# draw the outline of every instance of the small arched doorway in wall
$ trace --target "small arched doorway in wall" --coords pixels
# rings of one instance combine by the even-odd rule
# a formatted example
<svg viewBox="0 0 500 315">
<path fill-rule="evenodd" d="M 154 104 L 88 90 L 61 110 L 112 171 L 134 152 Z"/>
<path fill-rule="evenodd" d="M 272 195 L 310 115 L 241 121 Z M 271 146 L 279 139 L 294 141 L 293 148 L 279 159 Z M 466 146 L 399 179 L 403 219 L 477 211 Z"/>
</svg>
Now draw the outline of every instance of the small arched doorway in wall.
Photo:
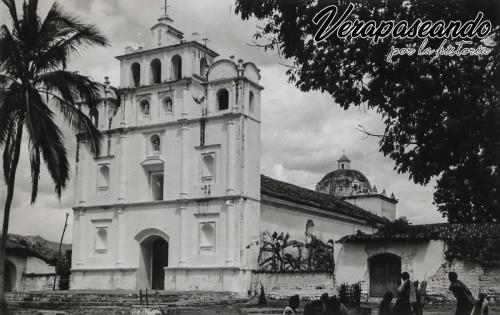
<svg viewBox="0 0 500 315">
<path fill-rule="evenodd" d="M 4 287 L 4 291 L 7 292 L 11 292 L 15 290 L 16 280 L 16 268 L 14 264 L 10 261 L 9 260 L 5 260 L 5 272 Z"/>
<path fill-rule="evenodd" d="M 168 267 L 169 249 L 168 236 L 164 233 L 156 229 L 148 229 L 136 236 L 136 240 L 138 240 L 140 245 L 140 259 L 139 268 L 136 275 L 137 279 L 137 286 L 139 289 L 143 288 L 147 288 L 155 290 L 164 290 L 164 281 L 165 277 L 164 268 Z"/>
<path fill-rule="evenodd" d="M 395 297 L 397 293 L 397 289 L 400 283 L 401 265 L 401 258 L 395 254 L 383 253 L 370 257 L 368 261 L 369 263 L 370 287 L 370 296 L 375 297 L 382 297 L 387 292 L 392 292 Z"/>
</svg>

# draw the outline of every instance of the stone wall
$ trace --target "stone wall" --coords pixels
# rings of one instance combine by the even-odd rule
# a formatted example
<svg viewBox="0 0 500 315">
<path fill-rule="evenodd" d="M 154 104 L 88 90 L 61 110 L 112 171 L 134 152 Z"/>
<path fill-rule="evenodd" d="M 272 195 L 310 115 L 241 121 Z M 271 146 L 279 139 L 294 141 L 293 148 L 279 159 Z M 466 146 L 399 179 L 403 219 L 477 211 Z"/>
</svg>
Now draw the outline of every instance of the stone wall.
<svg viewBox="0 0 500 315">
<path fill-rule="evenodd" d="M 442 301 L 445 302 L 454 300 L 453 296 L 448 290 L 450 284 L 448 278 L 448 272 L 453 271 L 457 273 L 460 281 L 462 281 L 471 291 L 476 298 L 479 292 L 487 293 L 491 298 L 493 303 L 500 302 L 500 266 L 496 266 L 484 267 L 475 263 L 467 263 L 456 259 L 454 260 L 443 264 L 435 274 L 427 279 L 427 280 L 431 285 L 428 290 L 428 295 L 436 302 Z"/>
<path fill-rule="evenodd" d="M 293 273 L 252 273 L 251 292 L 259 294 L 260 290 L 260 284 L 262 284 L 267 297 L 274 299 L 286 299 L 295 294 L 299 294 L 302 299 L 312 299 L 319 298 L 320 295 L 326 292 L 330 294 L 335 293 L 335 283 L 333 275 L 327 272 L 309 273 L 301 273 L 297 272 Z"/>
<path fill-rule="evenodd" d="M 56 276 L 54 273 L 48 274 L 35 274 L 31 273 L 31 274 L 26 273 L 23 274 L 22 289 L 24 291 L 41 291 L 52 290 L 53 286 L 54 278 Z M 58 288 L 58 279 L 56 282 L 56 288 Z"/>
</svg>

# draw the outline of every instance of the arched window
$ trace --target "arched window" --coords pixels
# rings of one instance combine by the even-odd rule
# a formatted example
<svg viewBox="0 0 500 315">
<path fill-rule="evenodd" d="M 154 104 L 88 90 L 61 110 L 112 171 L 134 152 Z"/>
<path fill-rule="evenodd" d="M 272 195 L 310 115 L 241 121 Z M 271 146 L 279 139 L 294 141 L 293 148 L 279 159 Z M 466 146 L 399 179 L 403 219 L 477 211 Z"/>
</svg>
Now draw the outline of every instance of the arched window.
<svg viewBox="0 0 500 315">
<path fill-rule="evenodd" d="M 90 111 L 89 115 L 93 125 L 96 127 L 98 127 L 99 117 L 99 113 L 97 109 L 96 108 L 92 108 Z"/>
<path fill-rule="evenodd" d="M 215 223 L 213 222 L 209 222 L 205 223 L 201 223 L 200 228 L 200 251 L 205 253 L 209 252 L 213 252 L 215 248 Z"/>
<path fill-rule="evenodd" d="M 131 67 L 132 80 L 133 84 L 134 87 L 138 87 L 140 86 L 141 76 L 141 68 L 139 63 L 133 63 Z"/>
<path fill-rule="evenodd" d="M 306 224 L 306 236 L 311 236 L 315 235 L 315 226 L 313 221 L 312 220 L 308 220 Z"/>
<path fill-rule="evenodd" d="M 200 75 L 205 78 L 206 72 L 208 69 L 208 63 L 205 57 L 202 57 L 200 60 Z"/>
<path fill-rule="evenodd" d="M 107 193 L 109 189 L 109 173 L 110 175 L 109 167 L 106 165 L 101 165 L 98 172 L 97 188 L 99 193 Z"/>
<path fill-rule="evenodd" d="M 140 110 L 143 116 L 150 116 L 150 105 L 149 101 L 145 99 L 140 102 Z"/>
<path fill-rule="evenodd" d="M 96 253 L 105 253 L 107 249 L 107 232 L 106 228 L 102 228 L 102 227 L 97 229 L 97 230 L 94 249 Z"/>
<path fill-rule="evenodd" d="M 202 163 L 201 178 L 203 183 L 209 183 L 214 182 L 215 178 L 215 158 L 213 152 L 212 154 L 208 153 L 210 154 L 204 154 L 202 157 Z"/>
<path fill-rule="evenodd" d="M 153 154 L 159 154 L 161 150 L 161 141 L 159 136 L 157 135 L 153 135 L 150 140 L 151 142 L 151 146 Z"/>
<path fill-rule="evenodd" d="M 249 108 L 250 112 L 254 113 L 254 105 L 255 99 L 254 101 L 255 97 L 253 91 L 250 91 L 249 96 Z"/>
<path fill-rule="evenodd" d="M 172 80 L 180 80 L 182 77 L 182 58 L 178 55 L 174 55 L 171 60 L 172 66 Z"/>
<path fill-rule="evenodd" d="M 229 107 L 229 92 L 225 88 L 221 89 L 217 92 L 217 97 L 218 109 L 221 110 L 227 110 Z"/>
<path fill-rule="evenodd" d="M 173 113 L 173 102 L 171 97 L 167 96 L 168 97 L 163 98 L 162 102 L 165 113 Z"/>
<path fill-rule="evenodd" d="M 150 65 L 151 71 L 151 83 L 154 84 L 161 83 L 161 61 L 158 59 L 153 59 Z"/>
</svg>

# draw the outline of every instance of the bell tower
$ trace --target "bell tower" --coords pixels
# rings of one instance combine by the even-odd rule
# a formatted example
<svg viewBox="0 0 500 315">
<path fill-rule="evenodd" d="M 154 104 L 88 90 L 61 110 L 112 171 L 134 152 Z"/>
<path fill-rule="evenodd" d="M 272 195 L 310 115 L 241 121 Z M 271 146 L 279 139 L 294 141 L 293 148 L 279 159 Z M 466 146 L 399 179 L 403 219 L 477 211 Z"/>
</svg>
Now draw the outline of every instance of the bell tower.
<svg viewBox="0 0 500 315">
<path fill-rule="evenodd" d="M 153 26 L 149 44 L 135 48 L 127 47 L 122 55 L 116 57 L 120 63 L 120 86 L 115 93 L 120 105 L 100 114 L 95 120 L 106 119 L 105 129 L 98 127 L 105 133 L 109 149 L 101 156 L 91 156 L 85 147 L 80 145 L 75 206 L 73 276 L 72 288 L 196 290 L 221 290 L 245 292 L 250 275 L 247 271 L 253 268 L 256 261 L 255 249 L 247 249 L 246 245 L 259 238 L 260 198 L 260 96 L 260 71 L 253 63 L 233 58 L 216 60 L 218 54 L 207 46 L 207 40 L 198 41 L 197 37 L 188 38 L 173 26 L 166 0 L 163 14 Z M 201 267 L 205 277 L 198 277 Z"/>
</svg>

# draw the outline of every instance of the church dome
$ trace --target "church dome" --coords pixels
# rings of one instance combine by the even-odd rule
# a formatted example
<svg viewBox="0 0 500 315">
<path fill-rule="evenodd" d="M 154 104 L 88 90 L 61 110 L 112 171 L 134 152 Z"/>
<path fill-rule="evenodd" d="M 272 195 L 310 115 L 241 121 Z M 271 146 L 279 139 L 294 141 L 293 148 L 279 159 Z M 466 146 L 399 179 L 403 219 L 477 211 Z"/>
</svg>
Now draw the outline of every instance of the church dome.
<svg viewBox="0 0 500 315">
<path fill-rule="evenodd" d="M 341 197 L 345 197 L 355 195 L 372 194 L 374 192 L 370 183 L 366 176 L 359 171 L 350 168 L 350 161 L 344 154 L 338 161 L 338 169 L 331 172 L 324 176 L 316 186 L 317 191 Z"/>
</svg>

